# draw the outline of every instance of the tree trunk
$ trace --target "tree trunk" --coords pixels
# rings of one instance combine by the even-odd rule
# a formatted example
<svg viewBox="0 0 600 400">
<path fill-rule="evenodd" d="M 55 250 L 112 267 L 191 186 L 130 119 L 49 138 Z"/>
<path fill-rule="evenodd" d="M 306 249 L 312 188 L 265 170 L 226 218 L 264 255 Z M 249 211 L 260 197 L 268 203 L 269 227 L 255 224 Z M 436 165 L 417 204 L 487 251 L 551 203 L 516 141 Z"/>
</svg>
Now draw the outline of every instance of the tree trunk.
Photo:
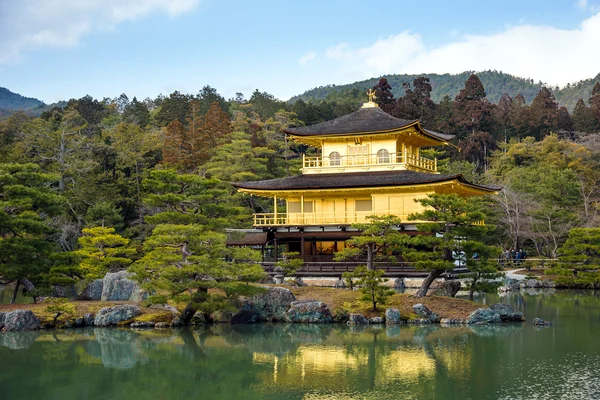
<svg viewBox="0 0 600 400">
<path fill-rule="evenodd" d="M 35 293 L 34 292 L 35 287 L 33 283 L 26 278 L 22 278 L 24 279 L 20 279 L 19 281 L 23 286 L 27 292 L 31 293 Z M 37 301 L 38 296 L 32 296 L 35 304 Z"/>
<path fill-rule="evenodd" d="M 435 280 L 437 278 L 444 272 L 441 270 L 433 269 L 435 270 L 431 270 L 429 274 L 423 282 L 421 286 L 415 295 L 417 297 L 424 297 L 426 296 L 430 286 Z"/>
<path fill-rule="evenodd" d="M 373 246 L 374 245 L 370 244 L 367 247 L 367 269 L 370 271 L 374 270 L 374 263 L 373 259 L 374 255 Z"/>
<path fill-rule="evenodd" d="M 197 308 L 194 302 L 190 302 L 185 308 L 182 312 L 179 317 L 182 324 L 187 325 L 188 325 L 195 314 L 197 310 Z"/>
<path fill-rule="evenodd" d="M 20 282 L 21 281 L 17 280 L 13 292 L 11 299 L 10 304 L 15 304 L 18 293 L 18 291 L 20 287 Z"/>
</svg>

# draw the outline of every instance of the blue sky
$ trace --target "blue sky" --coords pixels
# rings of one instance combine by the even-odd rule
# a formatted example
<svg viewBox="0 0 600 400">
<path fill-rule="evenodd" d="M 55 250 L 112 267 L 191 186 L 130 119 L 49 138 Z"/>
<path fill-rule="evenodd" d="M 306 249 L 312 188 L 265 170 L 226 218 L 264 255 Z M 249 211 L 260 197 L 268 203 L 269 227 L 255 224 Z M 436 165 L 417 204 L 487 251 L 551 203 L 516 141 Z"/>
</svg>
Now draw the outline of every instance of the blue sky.
<svg viewBox="0 0 600 400">
<path fill-rule="evenodd" d="M 205 85 L 211 85 L 228 98 L 241 91 L 248 97 L 255 88 L 285 100 L 315 86 L 346 83 L 392 73 L 457 73 L 467 70 L 495 69 L 558 86 L 596 76 L 600 71 L 600 0 L 551 1 L 526 0 L 482 1 L 407 1 L 403 0 L 371 2 L 350 0 L 254 1 L 175 0 L 0 0 L 0 85 L 24 95 L 41 99 L 47 103 L 90 95 L 97 98 L 115 97 L 122 93 L 142 99 L 176 91 L 195 94 Z"/>
</svg>

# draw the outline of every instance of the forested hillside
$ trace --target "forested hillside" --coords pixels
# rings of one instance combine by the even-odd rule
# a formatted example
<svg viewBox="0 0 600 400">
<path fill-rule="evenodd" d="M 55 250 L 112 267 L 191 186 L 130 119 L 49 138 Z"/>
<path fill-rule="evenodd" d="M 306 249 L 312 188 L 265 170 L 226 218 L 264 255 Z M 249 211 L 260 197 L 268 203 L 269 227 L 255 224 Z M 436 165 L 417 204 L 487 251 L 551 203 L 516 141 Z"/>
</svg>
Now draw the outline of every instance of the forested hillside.
<svg viewBox="0 0 600 400">
<path fill-rule="evenodd" d="M 17 110 L 27 111 L 31 111 L 46 106 L 43 102 L 37 99 L 25 97 L 18 94 L 12 92 L 6 88 L 0 87 L 0 118 L 4 116 L 8 115 Z"/>
<path fill-rule="evenodd" d="M 506 93 L 512 97 L 521 94 L 529 105 L 544 84 L 540 82 L 535 83 L 533 79 L 527 79 L 496 71 L 484 71 L 477 74 L 486 89 L 487 99 L 493 103 L 498 103 L 502 95 Z M 459 92 L 471 73 L 467 71 L 457 75 L 443 74 L 397 75 L 393 74 L 384 76 L 393 88 L 393 93 L 397 97 L 403 94 L 402 83 L 409 83 L 421 76 L 429 78 L 432 87 L 431 98 L 434 102 L 440 102 L 446 95 L 453 99 Z M 354 89 L 358 89 L 363 92 L 377 83 L 379 78 L 374 78 L 367 80 L 345 85 L 331 85 L 314 88 L 290 99 L 290 103 L 300 99 L 307 101 L 317 101 L 325 99 L 333 100 L 345 97 Z M 600 73 L 597 77 L 571 84 L 563 88 L 553 88 L 552 90 L 559 104 L 572 111 L 579 98 L 587 99 L 595 82 L 600 78 Z"/>
<path fill-rule="evenodd" d="M 237 193 L 230 182 L 268 179 L 298 174 L 303 153 L 314 154 L 317 150 L 288 141 L 282 131 L 289 127 L 326 121 L 355 111 L 367 98 L 362 90 L 353 89 L 348 97 L 335 100 L 283 102 L 268 93 L 256 90 L 248 100 L 240 94 L 228 101 L 208 85 L 192 96 L 177 92 L 141 101 L 123 94 L 116 98 L 99 100 L 88 96 L 70 100 L 62 107 L 55 107 L 35 117 L 19 112 L 0 121 L 0 283 L 22 281 L 37 287 L 33 295 L 56 285 L 100 276 L 107 271 L 131 267 L 143 279 L 159 276 L 166 270 L 174 277 L 188 273 L 194 276 L 236 276 L 241 282 L 254 279 L 261 274 L 244 263 L 254 256 L 225 247 L 224 228 L 250 228 L 253 212 L 272 212 L 272 200 Z M 600 207 L 600 83 L 595 82 L 590 96 L 578 99 L 573 113 L 558 104 L 552 92 L 543 86 L 528 105 L 524 97 L 503 95 L 496 105 L 487 98 L 487 89 L 477 75 L 469 75 L 455 97 L 446 96 L 439 102 L 433 101 L 431 81 L 420 76 L 399 89 L 383 78 L 373 84 L 381 109 L 403 119 L 420 119 L 425 128 L 456 135 L 453 142 L 463 150 L 459 152 L 450 147 L 422 151 L 422 156 L 437 157 L 440 173 L 461 173 L 471 181 L 499 184 L 505 188 L 489 202 L 487 220 L 498 229 L 488 239 L 501 247 L 525 247 L 530 254 L 554 256 L 572 228 L 598 226 Z M 192 281 L 194 289 L 207 289 L 219 281 Z M 235 271 L 221 260 L 236 259 Z M 186 291 L 191 288 L 179 286 L 171 289 Z"/>
</svg>

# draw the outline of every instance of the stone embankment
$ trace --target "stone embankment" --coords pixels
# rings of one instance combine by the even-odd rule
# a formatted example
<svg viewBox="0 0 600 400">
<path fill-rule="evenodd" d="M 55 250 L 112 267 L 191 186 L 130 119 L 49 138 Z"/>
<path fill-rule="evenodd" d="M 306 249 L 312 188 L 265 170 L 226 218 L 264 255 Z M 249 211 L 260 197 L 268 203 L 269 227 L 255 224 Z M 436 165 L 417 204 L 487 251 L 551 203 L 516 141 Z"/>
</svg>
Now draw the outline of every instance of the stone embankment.
<svg viewBox="0 0 600 400">
<path fill-rule="evenodd" d="M 488 324 L 497 324 L 505 322 L 521 322 L 525 320 L 522 313 L 507 304 L 495 304 L 489 307 L 474 310 L 465 318 L 444 318 L 421 303 L 414 304 L 411 311 L 394 308 L 386 308 L 384 315 L 369 317 L 362 314 L 340 310 L 334 315 L 325 302 L 318 300 L 298 300 L 290 289 L 279 287 L 266 287 L 266 291 L 243 301 L 238 312 L 234 314 L 226 312 L 211 315 L 211 319 L 217 322 L 228 322 L 234 324 L 246 324 L 266 322 L 309 323 L 325 323 L 342 322 L 351 325 L 384 324 L 392 325 L 405 324 L 422 325 L 439 324 L 443 326 L 461 324 L 477 325 Z M 94 313 L 87 313 L 79 317 L 68 319 L 61 327 L 67 328 L 93 326 L 129 326 L 133 328 L 163 328 L 183 325 L 176 309 L 170 306 L 156 306 L 152 309 L 144 309 L 144 314 L 138 305 L 128 304 L 121 304 L 101 309 Z M 31 310 L 16 310 L 9 312 L 0 312 L 0 330 L 17 331 L 41 329 L 54 327 L 52 323 L 43 323 Z M 197 325 L 206 324 L 205 316 L 199 311 L 192 319 L 191 324 Z M 116 277 L 111 287 L 126 287 L 121 282 L 123 278 Z M 539 326 L 545 325 L 544 321 L 535 319 L 533 323 Z M 126 292 L 132 293 L 136 288 L 127 289 Z M 158 320 L 155 315 L 162 316 Z M 158 313 L 152 314 L 155 309 Z"/>
</svg>

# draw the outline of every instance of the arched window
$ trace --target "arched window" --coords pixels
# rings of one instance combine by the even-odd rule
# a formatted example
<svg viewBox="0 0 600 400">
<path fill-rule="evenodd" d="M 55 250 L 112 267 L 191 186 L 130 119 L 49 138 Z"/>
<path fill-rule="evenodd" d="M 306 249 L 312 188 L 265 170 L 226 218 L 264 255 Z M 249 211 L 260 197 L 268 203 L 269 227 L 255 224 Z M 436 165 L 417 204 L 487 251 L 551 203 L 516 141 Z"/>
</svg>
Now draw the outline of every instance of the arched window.
<svg viewBox="0 0 600 400">
<path fill-rule="evenodd" d="M 390 158 L 388 150 L 384 149 L 382 149 L 377 152 L 377 162 L 380 163 L 388 163 L 390 162 Z"/>
<path fill-rule="evenodd" d="M 340 166 L 341 164 L 341 160 L 339 152 L 335 151 L 330 153 L 329 158 L 330 162 L 330 166 Z"/>
</svg>

